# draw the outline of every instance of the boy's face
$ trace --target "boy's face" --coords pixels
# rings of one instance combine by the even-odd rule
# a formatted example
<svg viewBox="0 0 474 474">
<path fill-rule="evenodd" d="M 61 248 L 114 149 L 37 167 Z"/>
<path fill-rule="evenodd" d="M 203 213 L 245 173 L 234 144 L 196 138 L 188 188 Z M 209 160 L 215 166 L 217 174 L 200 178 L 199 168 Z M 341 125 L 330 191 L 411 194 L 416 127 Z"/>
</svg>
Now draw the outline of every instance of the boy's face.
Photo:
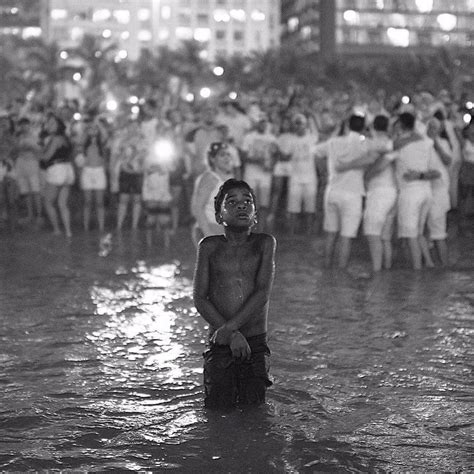
<svg viewBox="0 0 474 474">
<path fill-rule="evenodd" d="M 220 223 L 225 226 L 249 229 L 256 223 L 256 212 L 255 203 L 252 194 L 245 188 L 233 188 L 226 194 L 221 206 L 220 219 Z"/>
</svg>

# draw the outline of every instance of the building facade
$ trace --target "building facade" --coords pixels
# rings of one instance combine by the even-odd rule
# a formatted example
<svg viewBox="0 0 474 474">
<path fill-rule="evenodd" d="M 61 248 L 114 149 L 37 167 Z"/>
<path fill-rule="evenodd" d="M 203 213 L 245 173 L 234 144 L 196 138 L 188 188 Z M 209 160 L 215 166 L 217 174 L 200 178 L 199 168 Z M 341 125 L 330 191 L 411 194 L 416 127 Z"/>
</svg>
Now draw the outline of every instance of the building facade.
<svg viewBox="0 0 474 474">
<path fill-rule="evenodd" d="M 474 43 L 474 0 L 286 0 L 282 1 L 282 42 L 289 42 L 294 45 L 303 44 L 311 52 L 316 52 L 327 57 L 337 54 L 361 53 L 366 54 L 384 54 L 397 53 L 409 50 L 425 52 L 441 46 L 464 49 L 472 48 Z"/>
<path fill-rule="evenodd" d="M 202 43 L 203 58 L 213 61 L 218 57 L 236 54 L 247 54 L 253 51 L 263 50 L 279 45 L 280 29 L 280 0 L 260 0 L 256 2 L 252 0 L 43 0 L 46 4 L 47 14 L 46 39 L 67 48 L 78 44 L 83 36 L 87 34 L 102 38 L 105 44 L 116 43 L 121 54 L 120 58 L 137 59 L 142 49 L 150 49 L 164 44 L 173 48 L 178 47 L 182 40 L 194 39 Z"/>
</svg>

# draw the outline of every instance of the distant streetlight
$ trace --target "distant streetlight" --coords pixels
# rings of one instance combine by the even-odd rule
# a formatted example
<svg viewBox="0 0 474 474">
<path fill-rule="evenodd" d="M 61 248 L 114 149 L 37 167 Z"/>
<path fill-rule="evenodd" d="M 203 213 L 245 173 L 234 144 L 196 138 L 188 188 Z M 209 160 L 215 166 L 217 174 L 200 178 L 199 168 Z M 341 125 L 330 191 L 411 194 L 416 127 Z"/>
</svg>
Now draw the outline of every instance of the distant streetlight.
<svg viewBox="0 0 474 474">
<path fill-rule="evenodd" d="M 233 91 L 231 91 L 228 95 L 231 100 L 236 100 L 237 98 L 237 92 Z"/>
<path fill-rule="evenodd" d="M 65 52 L 64 50 L 62 51 L 61 51 L 59 55 L 61 59 L 65 60 L 68 59 L 69 55 L 66 50 Z"/>
<path fill-rule="evenodd" d="M 73 74 L 73 80 L 77 82 L 81 80 L 82 78 L 82 77 L 81 73 L 77 72 Z"/>
<path fill-rule="evenodd" d="M 220 66 L 215 66 L 213 70 L 214 75 L 218 76 L 222 76 L 224 73 L 224 68 Z"/>
<path fill-rule="evenodd" d="M 211 94 L 211 90 L 207 87 L 202 87 L 200 91 L 200 96 L 203 98 L 209 98 Z"/>
<path fill-rule="evenodd" d="M 109 99 L 106 103 L 106 107 L 108 111 L 112 112 L 117 110 L 118 106 L 118 104 L 116 100 L 114 99 Z"/>
<path fill-rule="evenodd" d="M 409 104 L 410 102 L 410 98 L 407 96 L 403 96 L 401 100 L 403 104 Z"/>
<path fill-rule="evenodd" d="M 187 93 L 185 97 L 186 101 L 188 102 L 192 102 L 194 99 L 194 94 L 190 93 Z"/>
</svg>

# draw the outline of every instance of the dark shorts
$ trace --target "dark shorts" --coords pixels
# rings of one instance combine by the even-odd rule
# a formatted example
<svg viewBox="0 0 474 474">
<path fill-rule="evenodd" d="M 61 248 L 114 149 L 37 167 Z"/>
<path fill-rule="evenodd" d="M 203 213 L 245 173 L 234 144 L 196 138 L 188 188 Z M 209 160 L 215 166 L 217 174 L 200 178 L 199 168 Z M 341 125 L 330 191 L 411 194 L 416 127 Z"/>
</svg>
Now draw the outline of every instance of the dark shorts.
<svg viewBox="0 0 474 474">
<path fill-rule="evenodd" d="M 143 179 L 142 174 L 138 173 L 131 173 L 121 170 L 119 176 L 119 193 L 124 194 L 142 194 L 142 187 Z"/>
<path fill-rule="evenodd" d="M 233 357 L 229 346 L 211 344 L 208 350 L 204 351 L 204 372 L 205 406 L 209 408 L 229 408 L 238 405 L 244 405 L 264 403 L 266 390 L 272 383 L 269 377 L 269 360 L 270 352 L 266 340 L 266 333 L 246 338 L 251 350 L 251 356 L 249 360 L 241 360 Z"/>
</svg>

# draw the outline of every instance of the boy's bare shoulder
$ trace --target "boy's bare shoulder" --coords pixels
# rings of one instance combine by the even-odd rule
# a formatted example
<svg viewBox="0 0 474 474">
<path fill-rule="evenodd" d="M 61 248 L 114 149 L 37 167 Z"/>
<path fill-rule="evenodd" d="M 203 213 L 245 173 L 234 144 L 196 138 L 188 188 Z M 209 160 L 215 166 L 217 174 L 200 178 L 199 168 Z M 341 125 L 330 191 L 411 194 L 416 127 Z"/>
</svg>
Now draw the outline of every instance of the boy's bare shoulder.
<svg viewBox="0 0 474 474">
<path fill-rule="evenodd" d="M 254 233 L 250 234 L 253 236 L 254 241 L 266 247 L 276 248 L 276 239 L 273 235 L 265 233 Z"/>
<path fill-rule="evenodd" d="M 199 242 L 199 249 L 202 250 L 209 250 L 214 248 L 223 243 L 224 241 L 223 235 L 213 235 L 205 237 Z"/>
</svg>

